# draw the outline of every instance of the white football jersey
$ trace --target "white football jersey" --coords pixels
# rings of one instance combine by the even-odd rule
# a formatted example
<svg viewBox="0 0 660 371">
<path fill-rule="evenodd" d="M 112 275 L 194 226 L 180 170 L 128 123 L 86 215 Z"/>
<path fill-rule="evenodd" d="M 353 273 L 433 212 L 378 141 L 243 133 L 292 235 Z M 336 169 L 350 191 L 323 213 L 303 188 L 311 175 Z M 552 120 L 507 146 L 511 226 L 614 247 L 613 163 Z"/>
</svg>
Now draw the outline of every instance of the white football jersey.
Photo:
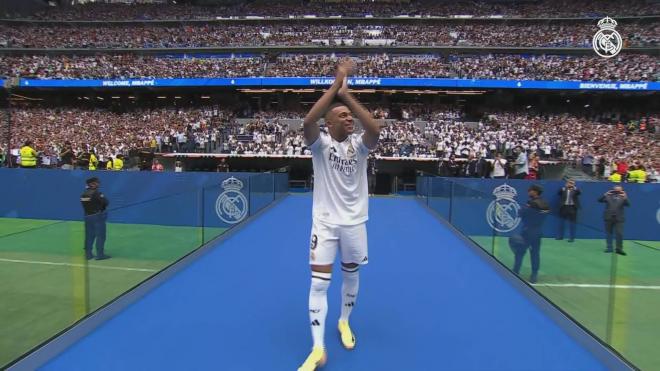
<svg viewBox="0 0 660 371">
<path fill-rule="evenodd" d="M 319 138 L 310 147 L 313 159 L 314 180 L 313 203 L 313 218 L 329 224 L 340 225 L 355 225 L 366 222 L 368 218 L 368 195 L 367 172 L 367 159 L 370 151 L 363 142 L 361 134 L 352 134 L 342 142 L 337 142 L 328 134 L 321 131 Z"/>
</svg>

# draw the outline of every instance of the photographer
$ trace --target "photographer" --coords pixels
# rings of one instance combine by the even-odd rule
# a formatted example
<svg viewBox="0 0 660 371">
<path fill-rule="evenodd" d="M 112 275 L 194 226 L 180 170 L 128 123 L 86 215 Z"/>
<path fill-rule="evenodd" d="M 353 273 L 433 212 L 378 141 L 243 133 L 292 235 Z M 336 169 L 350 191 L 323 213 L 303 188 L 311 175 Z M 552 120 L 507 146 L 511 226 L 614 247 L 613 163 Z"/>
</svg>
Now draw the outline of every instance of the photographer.
<svg viewBox="0 0 660 371">
<path fill-rule="evenodd" d="M 559 233 L 556 239 L 561 241 L 564 237 L 565 223 L 569 222 L 569 235 L 568 242 L 573 242 L 575 237 L 577 213 L 580 206 L 579 199 L 581 192 L 577 187 L 574 180 L 568 180 L 565 186 L 560 189 L 558 193 L 560 197 L 560 207 L 559 211 L 560 221 Z"/>
<path fill-rule="evenodd" d="M 68 140 L 64 145 L 64 149 L 60 152 L 59 156 L 61 161 L 61 169 L 68 170 L 74 170 L 74 163 L 75 155 L 71 144 Z"/>
<path fill-rule="evenodd" d="M 627 255 L 623 250 L 622 240 L 623 242 L 624 211 L 624 207 L 630 206 L 630 203 L 626 194 L 622 186 L 617 185 L 598 199 L 598 201 L 607 204 L 604 214 L 607 247 L 605 251 L 607 253 L 613 252 L 612 245 L 612 234 L 615 233 L 616 243 L 616 253 L 623 256 Z"/>
<path fill-rule="evenodd" d="M 497 152 L 495 156 L 495 158 L 492 165 L 492 170 L 491 177 L 495 179 L 502 179 L 506 178 L 506 170 L 507 160 L 502 158 L 501 152 Z"/>
<path fill-rule="evenodd" d="M 529 173 L 528 160 L 527 155 L 525 151 L 521 146 L 517 146 L 514 150 L 514 154 L 516 158 L 513 164 L 514 179 L 525 179 Z"/>
</svg>

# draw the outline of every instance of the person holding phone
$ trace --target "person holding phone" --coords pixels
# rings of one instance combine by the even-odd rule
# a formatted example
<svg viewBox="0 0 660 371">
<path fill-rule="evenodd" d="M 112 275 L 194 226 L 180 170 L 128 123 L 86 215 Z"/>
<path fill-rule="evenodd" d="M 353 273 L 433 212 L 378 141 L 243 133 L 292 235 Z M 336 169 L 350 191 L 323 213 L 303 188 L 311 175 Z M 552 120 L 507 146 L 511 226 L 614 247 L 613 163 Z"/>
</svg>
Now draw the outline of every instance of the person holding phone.
<svg viewBox="0 0 660 371">
<path fill-rule="evenodd" d="M 576 185 L 574 180 L 568 180 L 565 186 L 560 189 L 558 193 L 560 197 L 560 207 L 559 211 L 560 221 L 559 232 L 556 239 L 561 240 L 564 238 L 566 221 L 569 225 L 569 235 L 568 242 L 574 242 L 576 227 L 577 213 L 580 206 L 579 197 L 581 192 Z"/>
<path fill-rule="evenodd" d="M 606 253 L 610 253 L 614 251 L 612 248 L 612 236 L 614 233 L 616 240 L 616 253 L 623 256 L 627 255 L 623 250 L 623 229 L 625 220 L 624 213 L 624 207 L 629 207 L 630 203 L 626 194 L 622 186 L 618 185 L 613 187 L 613 189 L 607 192 L 598 199 L 599 202 L 606 203 L 604 217 L 606 236 Z"/>
</svg>

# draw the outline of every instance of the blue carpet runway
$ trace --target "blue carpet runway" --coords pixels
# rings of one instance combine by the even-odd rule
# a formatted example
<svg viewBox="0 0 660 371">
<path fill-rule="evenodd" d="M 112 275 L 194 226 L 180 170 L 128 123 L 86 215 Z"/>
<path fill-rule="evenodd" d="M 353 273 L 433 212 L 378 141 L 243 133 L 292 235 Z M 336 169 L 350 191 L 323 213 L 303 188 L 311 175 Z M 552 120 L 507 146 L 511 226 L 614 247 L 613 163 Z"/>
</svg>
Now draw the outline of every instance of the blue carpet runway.
<svg viewBox="0 0 660 371">
<path fill-rule="evenodd" d="M 370 263 L 361 270 L 360 294 L 350 321 L 358 339 L 356 351 L 348 352 L 341 347 L 336 328 L 340 307 L 341 272 L 336 268 L 329 294 L 329 312 L 326 333 L 329 361 L 324 370 L 599 370 L 606 368 L 503 279 L 413 199 L 377 198 L 370 200 L 370 219 L 368 223 Z M 311 350 L 311 336 L 308 324 L 307 301 L 310 281 L 308 255 L 312 199 L 308 196 L 289 196 L 208 254 L 128 308 L 44 366 L 48 370 L 295 370 Z"/>
</svg>

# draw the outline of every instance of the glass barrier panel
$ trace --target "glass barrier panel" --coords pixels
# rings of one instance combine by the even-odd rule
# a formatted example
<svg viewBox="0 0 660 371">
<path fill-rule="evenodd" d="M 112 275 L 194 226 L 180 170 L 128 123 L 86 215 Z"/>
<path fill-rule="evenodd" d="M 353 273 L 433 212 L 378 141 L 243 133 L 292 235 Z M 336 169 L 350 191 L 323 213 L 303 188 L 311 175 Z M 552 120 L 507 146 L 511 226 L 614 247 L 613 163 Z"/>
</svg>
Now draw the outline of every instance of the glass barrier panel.
<svg viewBox="0 0 660 371">
<path fill-rule="evenodd" d="M 493 230 L 489 225 L 485 216 L 488 213 L 491 202 L 493 199 L 492 195 L 475 190 L 453 182 L 449 182 L 448 186 L 451 197 L 449 201 L 448 210 L 449 215 L 448 219 L 451 224 L 487 252 L 492 255 L 494 237 Z"/>
<path fill-rule="evenodd" d="M 0 366 L 5 365 L 178 260 L 242 222 L 288 192 L 288 174 L 267 173 L 255 175 L 229 175 L 219 184 L 126 205 L 121 194 L 109 195 L 110 207 L 107 212 L 86 218 L 79 204 L 72 205 L 80 216 L 80 220 L 41 220 L 18 218 L 0 218 L 0 293 Z"/>
<path fill-rule="evenodd" d="M 275 173 L 275 200 L 288 194 L 289 180 L 289 173 Z"/>
<path fill-rule="evenodd" d="M 95 257 L 88 263 L 89 279 L 90 310 L 95 310 L 202 245 L 201 211 L 198 191 L 191 191 L 145 201 L 115 209 L 110 208 L 105 216 L 101 215 L 86 217 L 85 225 L 81 225 L 94 240 L 88 246 Z M 80 241 L 79 248 L 82 254 L 84 241 Z M 103 231 L 105 227 L 105 241 L 103 241 Z"/>
<path fill-rule="evenodd" d="M 89 309 L 86 278 L 87 266 L 82 247 L 84 236 L 82 223 L 78 221 L 24 219 L 20 218 L 0 218 L 0 298 L 0 368 L 86 315 Z"/>
<path fill-rule="evenodd" d="M 262 173 L 260 174 L 252 175 L 249 179 L 249 197 L 250 211 L 249 215 L 252 216 L 271 203 L 274 199 L 275 192 L 274 185 L 275 187 L 273 173 Z"/>
<path fill-rule="evenodd" d="M 562 238 L 557 234 L 562 223 L 569 225 L 569 221 L 559 216 L 557 211 L 553 210 L 542 219 L 540 236 L 528 233 L 529 227 L 523 218 L 520 227 L 507 236 L 501 236 L 496 239 L 495 257 L 509 267 L 515 267 L 515 260 L 521 254 L 528 255 L 523 258 L 520 273 L 521 278 L 531 281 L 537 291 L 542 294 L 602 340 L 607 340 L 608 318 L 608 307 L 611 299 L 610 286 L 614 255 L 604 252 L 604 245 L 601 240 L 602 232 L 590 227 L 577 224 L 574 238 Z M 540 267 L 536 270 L 536 282 L 530 277 L 535 274 L 531 262 L 534 251 L 538 251 L 538 263 Z M 527 208 L 526 203 L 521 203 L 521 209 Z M 522 241 L 527 247 L 518 243 Z"/>
<path fill-rule="evenodd" d="M 428 178 L 429 182 L 427 185 L 427 191 L 428 199 L 427 205 L 433 210 L 440 214 L 444 218 L 448 220 L 450 215 L 451 189 L 452 182 L 448 181 L 443 178 Z"/>
<path fill-rule="evenodd" d="M 628 255 L 624 256 L 612 254 L 614 264 L 611 297 L 609 342 L 617 350 L 642 370 L 651 370 L 660 369 L 660 352 L 656 351 L 660 330 L 660 241 L 633 241 L 623 239 L 623 251 Z M 605 241 L 601 240 L 601 247 L 605 245 Z"/>
<path fill-rule="evenodd" d="M 247 185 L 247 177 L 239 179 L 233 176 L 229 181 L 233 183 L 239 181 L 244 186 L 240 187 L 237 185 L 225 187 L 218 185 L 205 187 L 202 191 L 203 195 L 202 199 L 203 211 L 202 216 L 203 234 L 204 244 L 218 237 L 234 226 L 237 225 L 249 217 L 249 195 Z"/>
</svg>

